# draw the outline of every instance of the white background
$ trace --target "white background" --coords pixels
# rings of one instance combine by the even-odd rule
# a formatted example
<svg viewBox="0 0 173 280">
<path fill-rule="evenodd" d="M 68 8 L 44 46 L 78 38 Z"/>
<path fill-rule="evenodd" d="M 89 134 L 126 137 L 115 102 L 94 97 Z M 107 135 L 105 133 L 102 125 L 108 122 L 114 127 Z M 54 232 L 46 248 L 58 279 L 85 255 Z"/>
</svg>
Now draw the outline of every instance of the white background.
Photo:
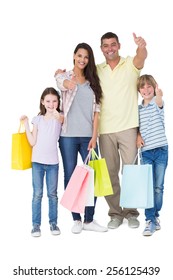
<svg viewBox="0 0 173 280">
<path fill-rule="evenodd" d="M 77 0 L 57 1 L 53 0 L 45 1 L 6 0 L 0 2 L 0 66 L 1 94 L 0 125 L 1 130 L 0 145 L 0 173 L 1 185 L 0 202 L 1 228 L 0 233 L 1 279 L 61 279 L 65 277 L 61 276 L 19 276 L 13 276 L 13 269 L 19 266 L 27 269 L 32 267 L 43 268 L 67 268 L 70 264 L 71 268 L 95 268 L 104 271 L 96 276 L 65 276 L 69 279 L 134 279 L 170 279 L 172 262 L 171 257 L 173 247 L 172 236 L 172 214 L 173 210 L 172 201 L 173 196 L 172 179 L 172 90 L 172 52 L 173 46 L 171 25 L 173 27 L 171 1 L 167 0 L 152 1 L 148 0 L 143 1 L 137 0 L 81 1 Z M 42 238 L 32 238 L 30 234 L 31 228 L 31 201 L 32 197 L 31 170 L 21 171 L 11 170 L 11 135 L 18 130 L 20 116 L 25 113 L 30 119 L 38 113 L 40 96 L 43 90 L 49 86 L 56 87 L 54 73 L 57 68 L 73 69 L 73 51 L 78 42 L 86 42 L 92 46 L 97 64 L 105 60 L 100 50 L 100 37 L 108 30 L 118 34 L 121 45 L 120 55 L 135 55 L 136 46 L 133 40 L 133 32 L 147 40 L 148 56 L 145 66 L 141 73 L 153 74 L 164 93 L 166 116 L 166 130 L 169 142 L 169 164 L 166 175 L 165 184 L 164 202 L 160 217 L 162 229 L 151 237 L 143 237 L 142 232 L 145 224 L 143 210 L 140 210 L 140 226 L 137 230 L 128 228 L 126 220 L 120 228 L 103 233 L 87 232 L 83 231 L 79 236 L 71 233 L 72 220 L 70 212 L 59 205 L 59 226 L 62 232 L 60 236 L 51 236 L 48 223 L 46 189 L 44 193 L 42 215 Z M 159 266 L 162 272 L 157 276 L 106 276 L 108 266 L 112 267 L 141 266 Z M 101 225 L 107 225 L 109 219 L 107 214 L 108 208 L 104 198 L 99 198 L 97 202 L 95 218 Z M 60 163 L 59 186 L 59 199 L 63 192 L 63 178 L 62 163 Z"/>
</svg>

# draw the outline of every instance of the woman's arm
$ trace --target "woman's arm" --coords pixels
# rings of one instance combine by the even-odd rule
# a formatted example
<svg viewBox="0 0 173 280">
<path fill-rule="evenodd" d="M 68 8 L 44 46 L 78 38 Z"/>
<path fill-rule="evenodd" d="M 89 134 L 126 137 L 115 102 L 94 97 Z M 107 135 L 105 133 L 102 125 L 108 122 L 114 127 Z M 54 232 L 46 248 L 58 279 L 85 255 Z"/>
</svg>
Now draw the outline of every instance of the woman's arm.
<svg viewBox="0 0 173 280">
<path fill-rule="evenodd" d="M 94 114 L 93 127 L 93 132 L 92 137 L 88 145 L 88 150 L 93 149 L 91 148 L 96 148 L 97 139 L 98 135 L 98 130 L 99 116 L 99 112 L 95 112 Z"/>
</svg>

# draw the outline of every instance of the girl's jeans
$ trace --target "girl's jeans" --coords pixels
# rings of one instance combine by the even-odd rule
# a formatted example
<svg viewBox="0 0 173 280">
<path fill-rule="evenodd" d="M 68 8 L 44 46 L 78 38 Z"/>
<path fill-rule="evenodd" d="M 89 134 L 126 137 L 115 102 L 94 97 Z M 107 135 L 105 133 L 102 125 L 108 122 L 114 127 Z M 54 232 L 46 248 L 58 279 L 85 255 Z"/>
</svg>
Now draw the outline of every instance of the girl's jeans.
<svg viewBox="0 0 173 280">
<path fill-rule="evenodd" d="M 81 156 L 83 161 L 85 160 L 87 156 L 89 151 L 87 150 L 89 142 L 91 138 L 89 137 L 67 137 L 61 136 L 59 141 L 59 145 L 61 153 L 63 163 L 64 171 L 64 185 L 65 189 L 75 168 L 77 164 L 78 156 L 78 152 Z M 95 206 L 86 206 L 85 209 L 84 218 L 84 222 L 88 222 L 88 223 L 93 221 Z M 72 212 L 73 220 L 81 220 L 81 214 Z M 98 153 L 98 147 L 94 150 Z M 96 197 L 95 199 L 95 204 L 96 202 Z"/>
<path fill-rule="evenodd" d="M 46 176 L 46 178 L 47 194 L 49 202 L 49 222 L 50 224 L 54 223 L 57 224 L 58 201 L 57 192 L 58 180 L 59 164 L 54 164 L 52 165 L 48 164 L 44 164 L 33 162 L 32 165 L 32 179 L 33 189 L 32 210 L 32 220 L 33 226 L 36 225 L 41 225 L 41 206 L 43 194 L 44 176 Z"/>
<path fill-rule="evenodd" d="M 168 146 L 164 146 L 162 147 L 157 148 L 150 150 L 149 150 L 142 152 L 141 157 L 141 164 L 150 164 L 152 165 L 153 173 L 153 177 L 154 197 L 154 206 L 153 208 L 145 209 L 145 211 L 146 221 L 150 219 L 153 223 L 158 216 L 159 218 L 159 211 L 161 210 L 163 202 L 164 181 L 165 173 L 167 167 L 168 161 Z"/>
</svg>

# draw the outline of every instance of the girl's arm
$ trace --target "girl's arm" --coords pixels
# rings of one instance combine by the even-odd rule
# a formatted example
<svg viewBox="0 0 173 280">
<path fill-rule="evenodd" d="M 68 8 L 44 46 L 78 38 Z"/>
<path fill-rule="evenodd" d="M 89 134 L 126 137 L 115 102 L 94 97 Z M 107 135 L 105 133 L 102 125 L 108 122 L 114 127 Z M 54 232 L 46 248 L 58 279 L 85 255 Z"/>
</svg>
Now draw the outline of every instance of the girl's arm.
<svg viewBox="0 0 173 280">
<path fill-rule="evenodd" d="M 35 125 L 33 125 L 33 130 L 31 133 L 29 125 L 28 118 L 27 116 L 23 115 L 22 117 L 21 115 L 20 121 L 22 121 L 25 127 L 25 131 L 26 131 L 27 138 L 31 146 L 34 146 L 36 144 L 37 136 L 37 126 Z"/>
<path fill-rule="evenodd" d="M 94 114 L 93 127 L 93 132 L 92 137 L 88 145 L 88 150 L 93 149 L 91 148 L 96 148 L 97 139 L 98 135 L 98 128 L 99 116 L 99 112 L 95 112 Z"/>
</svg>

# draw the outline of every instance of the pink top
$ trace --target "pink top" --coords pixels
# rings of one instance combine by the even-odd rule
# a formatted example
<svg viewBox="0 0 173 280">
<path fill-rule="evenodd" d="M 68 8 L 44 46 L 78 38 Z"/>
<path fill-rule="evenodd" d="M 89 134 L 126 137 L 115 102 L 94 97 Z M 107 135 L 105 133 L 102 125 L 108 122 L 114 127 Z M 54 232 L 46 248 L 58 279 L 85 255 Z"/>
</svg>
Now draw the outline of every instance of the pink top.
<svg viewBox="0 0 173 280">
<path fill-rule="evenodd" d="M 38 129 L 37 135 L 37 139 L 36 143 L 33 147 L 32 154 L 32 162 L 35 162 L 45 164 L 55 164 L 59 163 L 58 150 L 58 142 L 61 130 L 61 124 L 58 120 L 54 119 L 52 119 L 46 120 L 43 115 L 39 115 L 35 117 L 34 117 L 32 121 L 33 125 L 36 125 Z"/>
</svg>

